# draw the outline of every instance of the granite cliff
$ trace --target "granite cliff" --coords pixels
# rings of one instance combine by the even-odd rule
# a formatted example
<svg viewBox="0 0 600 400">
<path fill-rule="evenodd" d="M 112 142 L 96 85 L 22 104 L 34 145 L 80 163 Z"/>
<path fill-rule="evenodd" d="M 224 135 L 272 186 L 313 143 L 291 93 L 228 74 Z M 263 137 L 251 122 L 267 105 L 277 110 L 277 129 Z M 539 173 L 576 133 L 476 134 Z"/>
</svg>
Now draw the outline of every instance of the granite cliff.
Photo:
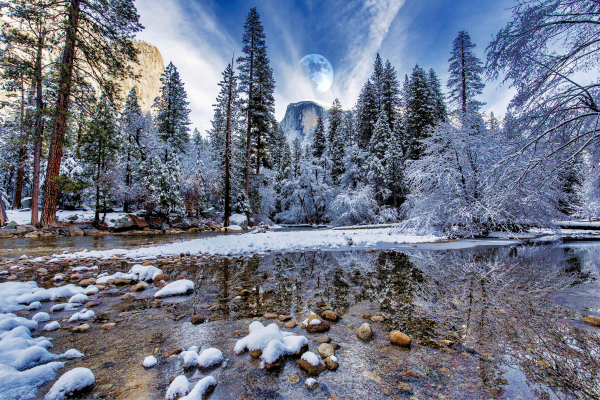
<svg viewBox="0 0 600 400">
<path fill-rule="evenodd" d="M 294 103 L 290 103 L 287 107 L 286 113 L 280 124 L 290 145 L 297 137 L 303 146 L 312 143 L 312 138 L 314 130 L 316 126 L 318 117 L 321 116 L 324 118 L 324 124 L 327 125 L 326 117 L 331 106 L 311 100 Z"/>
</svg>

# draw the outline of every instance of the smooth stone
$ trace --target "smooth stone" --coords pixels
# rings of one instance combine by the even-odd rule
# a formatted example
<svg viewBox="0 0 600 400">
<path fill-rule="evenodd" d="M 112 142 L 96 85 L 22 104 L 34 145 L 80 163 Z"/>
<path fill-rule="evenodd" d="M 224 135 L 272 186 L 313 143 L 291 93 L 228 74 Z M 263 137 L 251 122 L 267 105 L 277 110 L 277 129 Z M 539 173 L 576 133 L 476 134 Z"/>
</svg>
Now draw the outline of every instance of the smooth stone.
<svg viewBox="0 0 600 400">
<path fill-rule="evenodd" d="M 101 301 L 95 300 L 93 301 L 89 301 L 85 303 L 82 307 L 83 308 L 89 308 L 97 306 L 101 304 Z"/>
<path fill-rule="evenodd" d="M 326 358 L 330 356 L 335 355 L 335 351 L 331 345 L 327 343 L 322 343 L 318 348 L 318 353 L 324 358 Z"/>
<path fill-rule="evenodd" d="M 333 361 L 330 357 L 328 357 L 324 359 L 324 362 L 328 370 L 334 371 L 335 370 L 339 367 L 339 363 L 337 361 Z"/>
<path fill-rule="evenodd" d="M 324 364 L 320 363 L 316 366 L 314 366 L 307 361 L 303 359 L 299 359 L 297 362 L 298 366 L 310 375 L 318 375 L 324 371 L 326 370 L 326 366 Z"/>
<path fill-rule="evenodd" d="M 332 321 L 337 321 L 338 317 L 333 311 L 329 310 L 322 312 L 322 318 Z"/>
<path fill-rule="evenodd" d="M 168 275 L 164 274 L 158 274 L 154 279 L 154 283 L 155 285 L 161 281 L 168 281 L 170 280 Z"/>
<path fill-rule="evenodd" d="M 361 376 L 372 380 L 378 383 L 381 383 L 382 381 L 381 377 L 369 371 L 363 371 L 361 374 Z"/>
<path fill-rule="evenodd" d="M 116 323 L 108 323 L 101 326 L 100 325 L 100 329 L 107 330 L 113 329 L 116 325 Z"/>
<path fill-rule="evenodd" d="M 257 359 L 262 355 L 262 350 L 251 350 L 250 353 L 251 357 Z"/>
<path fill-rule="evenodd" d="M 263 318 L 268 319 L 273 319 L 278 318 L 278 315 L 273 313 L 267 313 L 263 315 Z"/>
<path fill-rule="evenodd" d="M 291 377 L 290 375 L 289 381 L 293 383 L 295 383 L 299 382 L 299 376 L 297 375 L 292 375 Z"/>
<path fill-rule="evenodd" d="M 81 333 L 85 332 L 90 329 L 90 326 L 87 324 L 82 324 L 78 326 L 70 329 L 72 332 Z"/>
<path fill-rule="evenodd" d="M 582 321 L 588 324 L 593 326 L 600 327 L 600 318 L 595 317 L 591 316 L 584 316 L 582 319 Z"/>
<path fill-rule="evenodd" d="M 191 323 L 194 325 L 196 325 L 204 323 L 206 321 L 206 317 L 198 314 L 196 314 L 191 317 Z"/>
<path fill-rule="evenodd" d="M 318 337 L 313 340 L 319 344 L 325 343 L 329 343 L 331 340 L 331 339 L 328 335 L 325 335 Z"/>
<path fill-rule="evenodd" d="M 406 346 L 410 346 L 411 342 L 411 341 L 410 337 L 403 333 L 399 331 L 394 331 L 390 332 L 390 342 L 393 344 L 406 347 Z"/>
<path fill-rule="evenodd" d="M 217 310 L 220 306 L 217 304 L 214 305 L 208 308 L 208 311 L 212 311 Z"/>
<path fill-rule="evenodd" d="M 114 283 L 114 285 L 127 285 L 131 283 L 131 280 L 122 278 L 117 278 Z"/>
<path fill-rule="evenodd" d="M 140 281 L 131 288 L 131 291 L 140 292 L 146 290 L 149 284 L 143 281 Z"/>
<path fill-rule="evenodd" d="M 96 278 L 87 278 L 89 279 L 84 279 L 80 281 L 79 281 L 78 285 L 82 287 L 87 287 L 87 286 L 95 284 L 96 280 Z"/>
<path fill-rule="evenodd" d="M 363 323 L 356 333 L 358 338 L 362 340 L 368 340 L 372 338 L 373 334 L 371 327 L 368 323 Z"/>
<path fill-rule="evenodd" d="M 292 319 L 292 316 L 286 315 L 280 315 L 279 314 L 278 319 L 283 322 L 288 321 Z"/>
<path fill-rule="evenodd" d="M 341 347 L 341 345 L 336 343 L 330 343 L 330 344 L 334 349 L 335 350 L 339 350 Z"/>
<path fill-rule="evenodd" d="M 311 381 L 312 385 L 309 385 L 308 381 L 309 380 L 305 381 L 305 386 L 310 390 L 314 390 L 318 388 L 319 387 L 319 383 L 316 381 L 312 382 Z"/>
<path fill-rule="evenodd" d="M 242 296 L 248 296 L 250 293 L 250 291 L 246 289 L 242 289 L 244 290 L 241 290 L 239 294 Z"/>
<path fill-rule="evenodd" d="M 369 319 L 373 322 L 380 322 L 384 321 L 384 317 L 380 316 L 373 316 Z"/>
<path fill-rule="evenodd" d="M 285 325 L 284 324 L 285 328 L 290 328 L 288 329 L 294 328 L 297 324 L 298 323 L 294 320 L 293 320 L 289 322 L 288 321 Z"/>
<path fill-rule="evenodd" d="M 136 297 L 135 296 L 135 295 L 131 293 L 127 293 L 120 297 L 121 300 L 130 300 Z"/>
<path fill-rule="evenodd" d="M 180 348 L 173 350 L 166 353 L 165 356 L 168 357 L 172 356 L 173 355 L 177 355 L 179 354 L 184 350 Z"/>
<path fill-rule="evenodd" d="M 330 329 L 330 326 L 328 322 L 324 320 L 321 320 L 321 323 L 316 325 L 310 325 L 310 324 L 306 326 L 306 331 L 310 333 L 317 333 L 324 332 Z"/>
</svg>

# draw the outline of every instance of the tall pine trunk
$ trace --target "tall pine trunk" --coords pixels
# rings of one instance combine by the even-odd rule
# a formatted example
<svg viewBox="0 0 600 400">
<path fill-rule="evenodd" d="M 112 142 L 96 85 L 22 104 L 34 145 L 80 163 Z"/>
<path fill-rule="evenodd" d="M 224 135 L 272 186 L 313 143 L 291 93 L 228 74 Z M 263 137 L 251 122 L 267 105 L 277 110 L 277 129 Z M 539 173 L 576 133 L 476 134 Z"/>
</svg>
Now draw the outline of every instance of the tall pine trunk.
<svg viewBox="0 0 600 400">
<path fill-rule="evenodd" d="M 21 75 L 21 100 L 20 123 L 20 134 L 18 160 L 17 176 L 16 179 L 14 196 L 13 201 L 13 209 L 20 209 L 22 205 L 22 195 L 25 163 L 27 152 L 28 136 L 24 126 L 25 104 L 25 96 L 24 79 Z"/>
<path fill-rule="evenodd" d="M 34 77 L 34 84 L 36 92 L 36 116 L 34 130 L 34 156 L 32 192 L 31 209 L 32 210 L 31 225 L 37 225 L 39 216 L 38 212 L 40 180 L 41 149 L 43 134 L 43 110 L 42 71 L 42 51 L 44 44 L 44 36 L 41 36 L 38 41 Z"/>
<path fill-rule="evenodd" d="M 253 51 L 251 51 L 250 58 L 249 80 L 248 95 L 247 123 L 246 153 L 245 185 L 245 192 L 248 199 L 249 197 L 250 179 L 251 157 L 251 123 L 252 115 L 251 106 L 252 102 L 253 82 L 253 66 L 254 58 Z M 254 37 L 252 37 L 251 44 L 251 48 L 254 48 Z"/>
<path fill-rule="evenodd" d="M 229 77 L 228 99 L 227 108 L 226 133 L 225 162 L 225 206 L 224 225 L 225 227 L 229 226 L 229 221 L 231 213 L 230 204 L 230 135 L 231 113 L 232 94 L 233 76 L 233 58 L 232 61 L 231 74 Z"/>
<path fill-rule="evenodd" d="M 70 0 L 68 22 L 66 33 L 65 45 L 62 58 L 59 85 L 59 90 L 51 143 L 49 151 L 42 216 L 40 221 L 44 225 L 48 225 L 56 222 L 56 210 L 58 189 L 56 181 L 60 173 L 60 168 L 63 151 L 64 139 L 66 130 L 73 71 L 74 67 L 75 49 L 80 12 L 80 4 L 81 0 Z"/>
</svg>

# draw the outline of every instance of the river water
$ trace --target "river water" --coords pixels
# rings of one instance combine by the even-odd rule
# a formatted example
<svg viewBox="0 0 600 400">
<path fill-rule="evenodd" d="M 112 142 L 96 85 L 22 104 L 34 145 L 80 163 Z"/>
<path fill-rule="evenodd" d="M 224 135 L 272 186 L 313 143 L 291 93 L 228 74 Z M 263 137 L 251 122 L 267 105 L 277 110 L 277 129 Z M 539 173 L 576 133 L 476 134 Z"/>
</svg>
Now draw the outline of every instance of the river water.
<svg viewBox="0 0 600 400">
<path fill-rule="evenodd" d="M 53 353 L 76 347 L 87 356 L 68 365 L 92 368 L 97 380 L 96 389 L 80 398 L 125 398 L 163 399 L 171 378 L 184 373 L 192 383 L 209 374 L 219 382 L 210 399 L 497 399 L 529 399 L 600 398 L 600 330 L 581 322 L 582 315 L 600 316 L 600 242 L 578 242 L 563 244 L 519 245 L 455 250 L 429 250 L 325 251 L 270 254 L 263 256 L 206 258 L 193 256 L 172 258 L 161 267 L 173 279 L 182 274 L 196 283 L 194 295 L 166 299 L 159 303 L 153 300 L 153 286 L 127 302 L 119 299 L 128 288 L 115 288 L 103 292 L 95 314 L 103 314 L 104 320 L 82 335 L 65 330 L 44 334 L 55 338 Z M 262 318 L 265 313 L 289 314 L 300 322 L 309 310 L 317 312 L 332 309 L 340 318 L 327 333 L 341 348 L 335 352 L 341 366 L 335 371 L 326 371 L 317 378 L 320 387 L 309 391 L 303 384 L 307 376 L 290 357 L 279 370 L 268 372 L 247 353 L 238 356 L 230 351 L 254 319 L 267 324 L 275 321 Z M 181 358 L 166 356 L 166 352 L 194 345 L 204 348 L 215 347 L 223 351 L 226 362 L 211 370 L 184 369 Z M 414 339 L 410 348 L 393 347 L 389 340 L 389 330 L 400 330 Z M 365 342 L 356 337 L 356 329 L 367 321 L 374 330 L 374 338 Z M 318 345 L 313 339 L 322 334 L 309 334 L 299 326 L 287 330 L 308 337 L 310 350 L 316 353 Z M 143 358 L 155 352 L 160 363 L 148 371 L 140 365 Z M 123 268 L 118 262 L 97 261 L 101 271 L 112 273 Z M 208 319 L 204 324 L 191 325 L 190 315 L 199 313 Z M 12 253 L 29 253 L 33 249 L 25 244 L 13 247 Z M 106 321 L 117 323 L 113 330 L 98 329 Z M 32 277 L 47 287 L 47 277 Z M 373 316 L 384 316 L 383 322 L 371 322 Z M 56 249 L 69 248 L 64 242 Z M 144 239 L 162 241 L 158 236 Z"/>
</svg>

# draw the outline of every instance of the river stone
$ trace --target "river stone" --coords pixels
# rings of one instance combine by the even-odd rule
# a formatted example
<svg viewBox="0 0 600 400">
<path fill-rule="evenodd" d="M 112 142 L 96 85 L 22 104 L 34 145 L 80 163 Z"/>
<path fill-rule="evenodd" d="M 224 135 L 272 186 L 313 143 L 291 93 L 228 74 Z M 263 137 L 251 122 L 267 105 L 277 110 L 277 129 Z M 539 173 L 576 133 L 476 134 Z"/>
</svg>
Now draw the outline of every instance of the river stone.
<svg viewBox="0 0 600 400">
<path fill-rule="evenodd" d="M 324 371 L 326 370 L 326 366 L 324 364 L 320 363 L 316 366 L 314 366 L 307 361 L 303 359 L 299 359 L 297 362 L 298 366 L 310 375 L 318 375 Z"/>
<path fill-rule="evenodd" d="M 87 324 L 82 324 L 78 326 L 71 328 L 71 330 L 72 332 L 81 333 L 85 332 L 90 329 L 90 326 Z"/>
<path fill-rule="evenodd" d="M 97 278 L 87 278 L 89 279 L 84 279 L 80 281 L 79 281 L 78 285 L 82 287 L 86 287 L 95 283 L 96 279 Z"/>
<path fill-rule="evenodd" d="M 306 331 L 310 333 L 317 333 L 324 332 L 330 329 L 330 326 L 328 322 L 324 320 L 321 320 L 321 323 L 316 325 L 312 325 L 310 324 L 306 326 Z"/>
<path fill-rule="evenodd" d="M 288 321 L 292 319 L 292 316 L 288 315 L 280 315 L 279 314 L 278 319 L 283 322 Z"/>
<path fill-rule="evenodd" d="M 250 294 L 249 290 L 245 289 L 241 290 L 239 294 L 242 296 L 249 296 Z"/>
<path fill-rule="evenodd" d="M 593 326 L 600 327 L 600 318 L 595 317 L 591 316 L 584 316 L 582 319 L 582 321 L 588 324 Z"/>
<path fill-rule="evenodd" d="M 93 300 L 95 301 L 89 301 L 84 304 L 82 308 L 89 308 L 97 306 L 101 304 L 101 302 L 97 300 Z"/>
<path fill-rule="evenodd" d="M 155 285 L 161 281 L 168 281 L 170 280 L 168 275 L 164 274 L 158 274 L 154 279 L 154 283 Z"/>
<path fill-rule="evenodd" d="M 331 338 L 327 335 L 322 335 L 324 336 L 319 336 L 313 340 L 319 344 L 325 343 L 329 343 L 331 340 Z"/>
<path fill-rule="evenodd" d="M 368 340 L 372 338 L 373 334 L 371 327 L 368 323 L 363 323 L 356 333 L 358 338 L 362 340 Z"/>
<path fill-rule="evenodd" d="M 251 350 L 250 353 L 251 357 L 257 359 L 262 355 L 262 350 L 258 349 L 260 350 Z"/>
<path fill-rule="evenodd" d="M 191 317 L 191 323 L 194 325 L 196 325 L 204 323 L 206 321 L 206 317 L 198 314 L 196 314 Z"/>
<path fill-rule="evenodd" d="M 391 343 L 400 346 L 410 346 L 411 342 L 411 339 L 405 334 L 399 331 L 392 331 L 390 334 L 390 339 Z"/>
<path fill-rule="evenodd" d="M 329 310 L 322 312 L 322 318 L 332 321 L 337 321 L 338 317 L 333 311 Z"/>
<path fill-rule="evenodd" d="M 322 343 L 318 348 L 318 353 L 324 358 L 326 358 L 335 354 L 335 351 L 331 345 L 327 343 Z"/>
<path fill-rule="evenodd" d="M 325 363 L 327 369 L 332 371 L 336 370 L 339 366 L 339 364 L 337 361 L 333 361 L 330 357 L 328 357 L 324 359 L 324 363 Z"/>
<path fill-rule="evenodd" d="M 297 375 L 292 375 L 291 377 L 290 375 L 289 381 L 293 383 L 297 383 L 299 380 L 299 376 Z"/>
<path fill-rule="evenodd" d="M 127 293 L 120 297 L 121 300 L 130 300 L 136 297 L 135 296 L 135 295 L 131 293 Z"/>
<path fill-rule="evenodd" d="M 298 323 L 294 320 L 288 322 L 284 325 L 285 327 L 286 328 L 290 328 L 288 329 L 294 328 L 297 324 Z"/>
<path fill-rule="evenodd" d="M 369 319 L 373 322 L 382 322 L 384 319 L 384 317 L 382 316 L 373 316 Z"/>
<path fill-rule="evenodd" d="M 107 330 L 113 329 L 116 325 L 116 323 L 107 323 L 100 326 L 100 329 Z"/>
<path fill-rule="evenodd" d="M 114 283 L 114 285 L 118 285 L 116 286 L 122 285 L 126 285 L 131 283 L 131 280 L 122 278 L 117 278 Z"/>
<path fill-rule="evenodd" d="M 140 292 L 145 290 L 148 286 L 147 282 L 141 281 L 139 282 L 131 288 L 131 291 Z"/>
<path fill-rule="evenodd" d="M 177 355 L 179 354 L 184 350 L 180 348 L 173 350 L 166 353 L 165 356 L 168 357 L 172 356 L 173 355 Z"/>
<path fill-rule="evenodd" d="M 269 363 L 265 362 L 265 368 L 268 370 L 273 370 L 281 367 L 285 360 L 284 356 L 280 356 L 279 358 L 272 363 Z"/>
<path fill-rule="evenodd" d="M 79 227 L 75 225 L 74 225 L 69 228 L 70 237 L 71 236 L 84 236 L 84 231 Z"/>
<path fill-rule="evenodd" d="M 314 390 L 318 388 L 319 387 L 319 383 L 315 380 L 310 380 L 309 382 L 308 378 L 305 382 L 305 386 L 310 390 Z"/>
<path fill-rule="evenodd" d="M 333 348 L 334 350 L 338 350 L 342 347 L 337 343 L 330 343 L 330 344 Z"/>
<path fill-rule="evenodd" d="M 278 318 L 278 315 L 273 313 L 267 313 L 263 315 L 263 318 L 268 319 L 273 319 Z"/>
</svg>

